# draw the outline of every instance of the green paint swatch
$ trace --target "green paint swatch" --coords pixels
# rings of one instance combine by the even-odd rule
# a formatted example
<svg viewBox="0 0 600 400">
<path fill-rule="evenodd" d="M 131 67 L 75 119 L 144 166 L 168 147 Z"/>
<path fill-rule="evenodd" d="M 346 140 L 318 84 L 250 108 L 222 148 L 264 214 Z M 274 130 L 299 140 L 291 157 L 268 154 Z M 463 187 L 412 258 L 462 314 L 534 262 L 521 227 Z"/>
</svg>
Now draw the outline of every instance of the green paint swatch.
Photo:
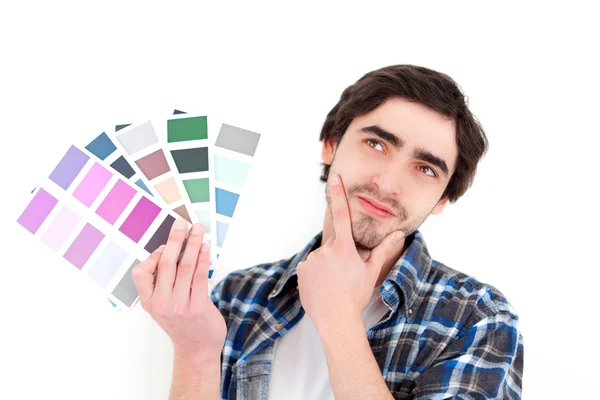
<svg viewBox="0 0 600 400">
<path fill-rule="evenodd" d="M 249 172 L 250 165 L 246 163 L 228 158 L 220 155 L 215 155 L 214 162 L 215 179 L 237 187 L 242 188 Z"/>
<path fill-rule="evenodd" d="M 207 116 L 201 116 L 199 117 L 195 117 L 167 120 L 168 142 L 170 143 L 175 142 L 208 139 Z"/>
<path fill-rule="evenodd" d="M 210 200 L 209 178 L 201 178 L 197 179 L 183 180 L 183 183 L 186 190 L 192 203 L 207 202 Z"/>
</svg>

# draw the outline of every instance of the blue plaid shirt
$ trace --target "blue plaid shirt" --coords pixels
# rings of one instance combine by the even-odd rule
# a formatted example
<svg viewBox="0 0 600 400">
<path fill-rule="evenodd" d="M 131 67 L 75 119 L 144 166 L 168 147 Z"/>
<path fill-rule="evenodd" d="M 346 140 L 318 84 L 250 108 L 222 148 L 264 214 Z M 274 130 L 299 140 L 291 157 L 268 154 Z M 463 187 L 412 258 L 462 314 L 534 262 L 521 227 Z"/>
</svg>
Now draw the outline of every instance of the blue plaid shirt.
<svg viewBox="0 0 600 400">
<path fill-rule="evenodd" d="M 504 296 L 495 288 L 431 259 L 422 235 L 418 230 L 406 238 L 408 247 L 388 275 L 380 290 L 382 299 L 390 311 L 375 325 L 366 332 L 374 356 L 391 394 L 398 399 L 521 399 L 523 346 L 516 313 Z M 211 298 L 224 316 L 228 330 L 222 354 L 221 399 L 267 399 L 269 379 L 274 355 L 274 340 L 288 332 L 304 316 L 297 285 L 296 266 L 312 251 L 320 247 L 322 235 L 320 231 L 304 249 L 290 258 L 231 272 L 212 289 Z"/>
</svg>

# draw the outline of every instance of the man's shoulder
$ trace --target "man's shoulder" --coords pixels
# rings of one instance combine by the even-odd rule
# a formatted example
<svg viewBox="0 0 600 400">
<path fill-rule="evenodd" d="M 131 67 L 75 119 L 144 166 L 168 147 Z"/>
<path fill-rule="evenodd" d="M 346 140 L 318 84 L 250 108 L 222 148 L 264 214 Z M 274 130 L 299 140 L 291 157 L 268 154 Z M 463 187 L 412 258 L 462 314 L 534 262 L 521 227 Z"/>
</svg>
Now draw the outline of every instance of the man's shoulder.
<svg viewBox="0 0 600 400">
<path fill-rule="evenodd" d="M 427 302 L 434 301 L 460 308 L 466 311 L 463 316 L 467 325 L 471 325 L 483 319 L 503 314 L 514 320 L 518 319 L 516 311 L 503 293 L 498 288 L 491 284 L 483 282 L 473 276 L 450 267 L 438 261 L 432 260 L 431 268 L 428 275 L 424 280 L 421 296 L 423 301 Z"/>
</svg>

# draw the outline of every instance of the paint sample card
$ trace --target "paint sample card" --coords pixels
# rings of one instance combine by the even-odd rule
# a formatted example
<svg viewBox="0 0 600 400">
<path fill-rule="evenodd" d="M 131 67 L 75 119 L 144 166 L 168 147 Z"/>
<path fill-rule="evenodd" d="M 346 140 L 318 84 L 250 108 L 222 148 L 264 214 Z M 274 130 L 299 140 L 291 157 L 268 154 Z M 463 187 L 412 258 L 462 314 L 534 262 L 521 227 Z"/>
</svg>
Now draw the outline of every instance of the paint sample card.
<svg viewBox="0 0 600 400">
<path fill-rule="evenodd" d="M 171 226 L 178 216 L 156 203 L 156 199 L 129 182 L 118 172 L 102 163 L 98 155 L 83 148 L 71 146 L 45 180 L 33 193 L 30 201 L 18 219 L 18 223 L 61 257 L 68 265 L 80 271 L 97 284 L 101 294 L 108 297 L 115 308 L 128 309 L 136 304 L 138 296 L 131 274 L 134 266 L 148 257 L 150 253 L 166 242 Z"/>
<path fill-rule="evenodd" d="M 213 238 L 216 227 L 216 222 L 212 214 L 215 204 L 215 199 L 211 194 L 214 188 L 212 183 L 214 179 L 212 168 L 212 161 L 209 154 L 208 118 L 204 115 L 190 115 L 181 113 L 161 120 L 154 121 L 160 141 L 162 141 L 169 167 L 177 172 L 174 178 L 174 183 L 181 191 L 189 204 L 193 222 L 199 222 L 204 226 L 206 239 L 211 246 L 211 262 L 216 262 L 216 255 L 213 244 Z"/>
<path fill-rule="evenodd" d="M 190 222 L 194 222 L 190 208 L 190 204 L 182 192 L 182 188 L 178 186 L 176 176 L 178 171 L 168 162 L 166 150 L 156 131 L 155 124 L 160 124 L 160 119 L 158 122 L 149 120 L 143 123 L 126 126 L 115 132 L 115 138 L 126 154 L 125 158 L 139 170 L 148 182 L 150 190 L 161 198 L 167 208 Z"/>
<path fill-rule="evenodd" d="M 216 242 L 214 246 L 217 256 L 221 253 L 230 226 L 232 222 L 243 191 L 260 142 L 261 134 L 226 124 L 222 124 L 211 153 L 214 172 L 214 194 L 215 200 L 213 212 L 216 228 L 215 236 Z"/>
<path fill-rule="evenodd" d="M 233 218 L 257 151 L 261 135 L 257 133 L 227 124 L 216 124 L 214 120 L 208 125 L 206 116 L 194 116 L 177 110 L 167 123 L 166 145 L 170 150 L 181 181 L 194 211 L 194 217 L 205 226 L 210 226 L 211 254 L 214 266 L 220 254 Z M 218 135 L 209 135 L 209 130 L 219 126 Z M 159 135 L 159 139 L 166 136 Z M 206 143 L 210 138 L 210 144 Z"/>
<path fill-rule="evenodd" d="M 156 195 L 150 188 L 148 181 L 137 166 L 133 163 L 129 162 L 125 155 L 125 151 L 114 138 L 114 133 L 130 125 L 117 125 L 113 131 L 108 130 L 101 133 L 85 145 L 85 149 L 112 169 L 121 175 L 125 179 L 129 181 L 145 191 L 152 196 Z"/>
</svg>

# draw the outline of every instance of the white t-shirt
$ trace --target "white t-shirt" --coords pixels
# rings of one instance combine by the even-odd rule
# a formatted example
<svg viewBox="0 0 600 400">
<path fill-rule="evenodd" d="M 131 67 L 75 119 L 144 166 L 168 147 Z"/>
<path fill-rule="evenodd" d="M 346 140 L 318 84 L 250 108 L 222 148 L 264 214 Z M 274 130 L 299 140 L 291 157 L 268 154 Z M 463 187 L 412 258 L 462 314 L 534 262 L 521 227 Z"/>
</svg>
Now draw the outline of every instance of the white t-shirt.
<svg viewBox="0 0 600 400">
<path fill-rule="evenodd" d="M 269 383 L 268 400 L 275 400 L 285 399 L 290 400 L 334 400 L 334 395 L 330 383 L 325 354 L 316 328 L 306 313 L 295 326 L 274 342 L 274 356 Z M 380 321 L 389 309 L 381 299 L 379 285 L 374 290 L 371 298 L 362 315 L 366 331 Z"/>
</svg>

